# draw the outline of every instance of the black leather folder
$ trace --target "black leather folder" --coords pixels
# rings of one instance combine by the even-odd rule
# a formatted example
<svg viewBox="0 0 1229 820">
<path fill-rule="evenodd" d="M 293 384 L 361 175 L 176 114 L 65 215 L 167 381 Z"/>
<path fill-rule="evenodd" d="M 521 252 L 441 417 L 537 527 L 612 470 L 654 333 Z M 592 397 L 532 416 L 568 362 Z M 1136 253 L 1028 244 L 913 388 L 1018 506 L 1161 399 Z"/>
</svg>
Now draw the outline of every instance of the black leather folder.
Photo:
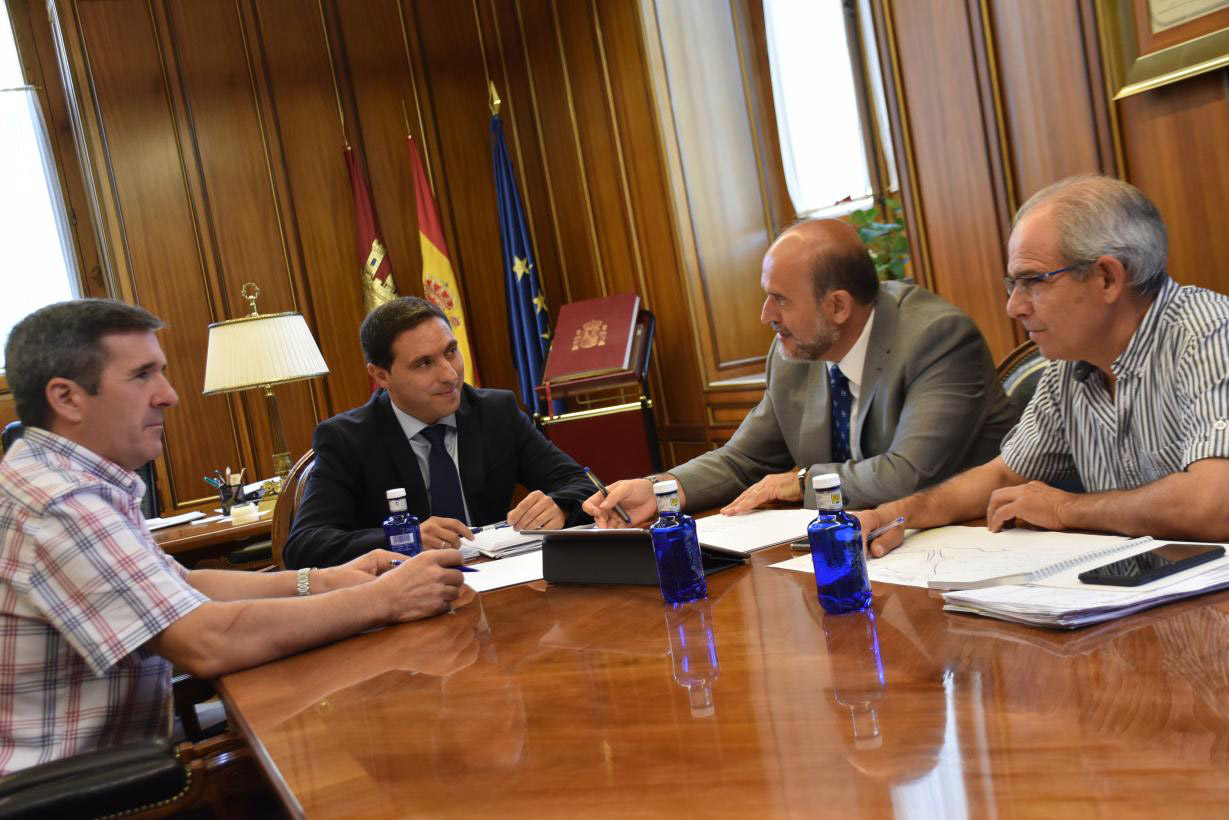
<svg viewBox="0 0 1229 820">
<path fill-rule="evenodd" d="M 558 584 L 591 584 L 658 585 L 658 579 L 655 560 L 649 532 L 642 529 L 593 529 L 543 531 L 543 574 L 546 581 Z M 701 555 L 706 576 L 744 563 L 746 558 L 708 549 L 701 544 Z"/>
</svg>

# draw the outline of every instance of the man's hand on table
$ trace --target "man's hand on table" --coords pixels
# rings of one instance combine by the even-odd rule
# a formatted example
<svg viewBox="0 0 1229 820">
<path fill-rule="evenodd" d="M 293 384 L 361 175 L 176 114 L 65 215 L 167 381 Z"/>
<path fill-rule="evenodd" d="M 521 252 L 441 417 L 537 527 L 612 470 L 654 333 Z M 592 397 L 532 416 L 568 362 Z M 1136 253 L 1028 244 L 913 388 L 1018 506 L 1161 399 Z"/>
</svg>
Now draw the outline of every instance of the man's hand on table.
<svg viewBox="0 0 1229 820">
<path fill-rule="evenodd" d="M 460 594 L 464 581 L 464 575 L 457 567 L 463 563 L 461 553 L 454 549 L 436 549 L 422 552 L 382 575 L 373 582 L 379 586 L 379 592 L 386 596 L 386 622 L 410 621 L 449 611 Z"/>
<path fill-rule="evenodd" d="M 850 512 L 860 521 L 864 542 L 864 547 L 870 557 L 882 557 L 903 543 L 905 527 L 909 525 L 895 527 L 885 532 L 868 545 L 865 540 L 867 535 L 876 529 L 895 520 L 899 517 L 901 513 L 891 513 L 880 508 Z"/>
<path fill-rule="evenodd" d="M 420 523 L 420 533 L 423 550 L 448 549 L 458 549 L 462 539 L 472 540 L 474 536 L 470 528 L 460 520 L 439 516 L 433 516 Z"/>
<path fill-rule="evenodd" d="M 1030 481 L 1023 484 L 997 489 L 991 493 L 986 512 L 987 526 L 992 533 L 1012 526 L 1013 521 L 1048 530 L 1063 530 L 1068 528 L 1063 522 L 1062 508 L 1073 495 L 1039 481 Z"/>
<path fill-rule="evenodd" d="M 554 499 L 539 490 L 533 490 L 519 504 L 507 513 L 507 521 L 515 530 L 540 529 L 557 529 L 563 526 L 566 516 Z"/>
<path fill-rule="evenodd" d="M 733 515 L 749 511 L 773 502 L 798 502 L 802 500 L 797 469 L 788 472 L 768 475 L 748 488 L 730 503 L 719 511 L 724 515 Z"/>
</svg>

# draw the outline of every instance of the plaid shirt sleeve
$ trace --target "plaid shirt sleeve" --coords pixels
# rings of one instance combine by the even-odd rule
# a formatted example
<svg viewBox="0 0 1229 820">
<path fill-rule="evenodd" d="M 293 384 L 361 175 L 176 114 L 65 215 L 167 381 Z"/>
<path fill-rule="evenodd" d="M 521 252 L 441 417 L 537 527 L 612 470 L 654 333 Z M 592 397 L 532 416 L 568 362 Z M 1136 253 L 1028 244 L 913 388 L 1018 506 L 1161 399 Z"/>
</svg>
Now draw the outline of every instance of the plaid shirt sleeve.
<svg viewBox="0 0 1229 820">
<path fill-rule="evenodd" d="M 154 545 L 142 524 L 121 514 L 124 502 L 119 489 L 99 485 L 82 487 L 52 501 L 35 540 L 37 553 L 30 577 L 30 601 L 86 661 L 95 675 L 104 675 L 108 669 L 208 599 L 188 584 L 185 572 L 172 570 L 165 555 Z"/>
</svg>

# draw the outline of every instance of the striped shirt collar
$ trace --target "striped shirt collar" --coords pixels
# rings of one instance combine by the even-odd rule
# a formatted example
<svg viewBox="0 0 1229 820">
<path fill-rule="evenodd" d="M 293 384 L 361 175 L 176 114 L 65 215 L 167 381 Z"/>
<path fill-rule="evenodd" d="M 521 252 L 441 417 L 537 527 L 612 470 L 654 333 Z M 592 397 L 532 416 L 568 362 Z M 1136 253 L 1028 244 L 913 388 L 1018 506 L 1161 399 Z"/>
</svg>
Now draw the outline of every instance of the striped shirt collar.
<svg viewBox="0 0 1229 820">
<path fill-rule="evenodd" d="M 1170 277 L 1166 277 L 1165 282 L 1146 312 L 1127 345 L 1111 365 L 1111 370 L 1115 379 L 1138 374 L 1145 364 L 1154 347 L 1154 339 L 1157 334 L 1164 314 L 1180 289 L 1179 285 Z M 1090 362 L 1080 360 L 1075 366 L 1072 372 L 1075 379 L 1082 382 L 1099 369 Z"/>
</svg>

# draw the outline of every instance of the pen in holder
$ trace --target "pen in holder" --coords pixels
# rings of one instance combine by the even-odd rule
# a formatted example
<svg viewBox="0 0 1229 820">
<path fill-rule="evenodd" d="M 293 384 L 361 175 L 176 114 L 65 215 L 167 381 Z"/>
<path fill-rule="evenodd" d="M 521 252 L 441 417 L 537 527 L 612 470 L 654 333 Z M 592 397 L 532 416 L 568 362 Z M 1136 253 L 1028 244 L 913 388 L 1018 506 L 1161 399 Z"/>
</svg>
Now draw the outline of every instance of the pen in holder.
<svg viewBox="0 0 1229 820">
<path fill-rule="evenodd" d="M 230 477 L 230 483 L 223 484 L 218 488 L 221 502 L 222 511 L 224 515 L 230 515 L 232 507 L 237 504 L 241 504 L 247 501 L 243 486 L 239 481 L 239 474 L 232 474 Z"/>
</svg>

